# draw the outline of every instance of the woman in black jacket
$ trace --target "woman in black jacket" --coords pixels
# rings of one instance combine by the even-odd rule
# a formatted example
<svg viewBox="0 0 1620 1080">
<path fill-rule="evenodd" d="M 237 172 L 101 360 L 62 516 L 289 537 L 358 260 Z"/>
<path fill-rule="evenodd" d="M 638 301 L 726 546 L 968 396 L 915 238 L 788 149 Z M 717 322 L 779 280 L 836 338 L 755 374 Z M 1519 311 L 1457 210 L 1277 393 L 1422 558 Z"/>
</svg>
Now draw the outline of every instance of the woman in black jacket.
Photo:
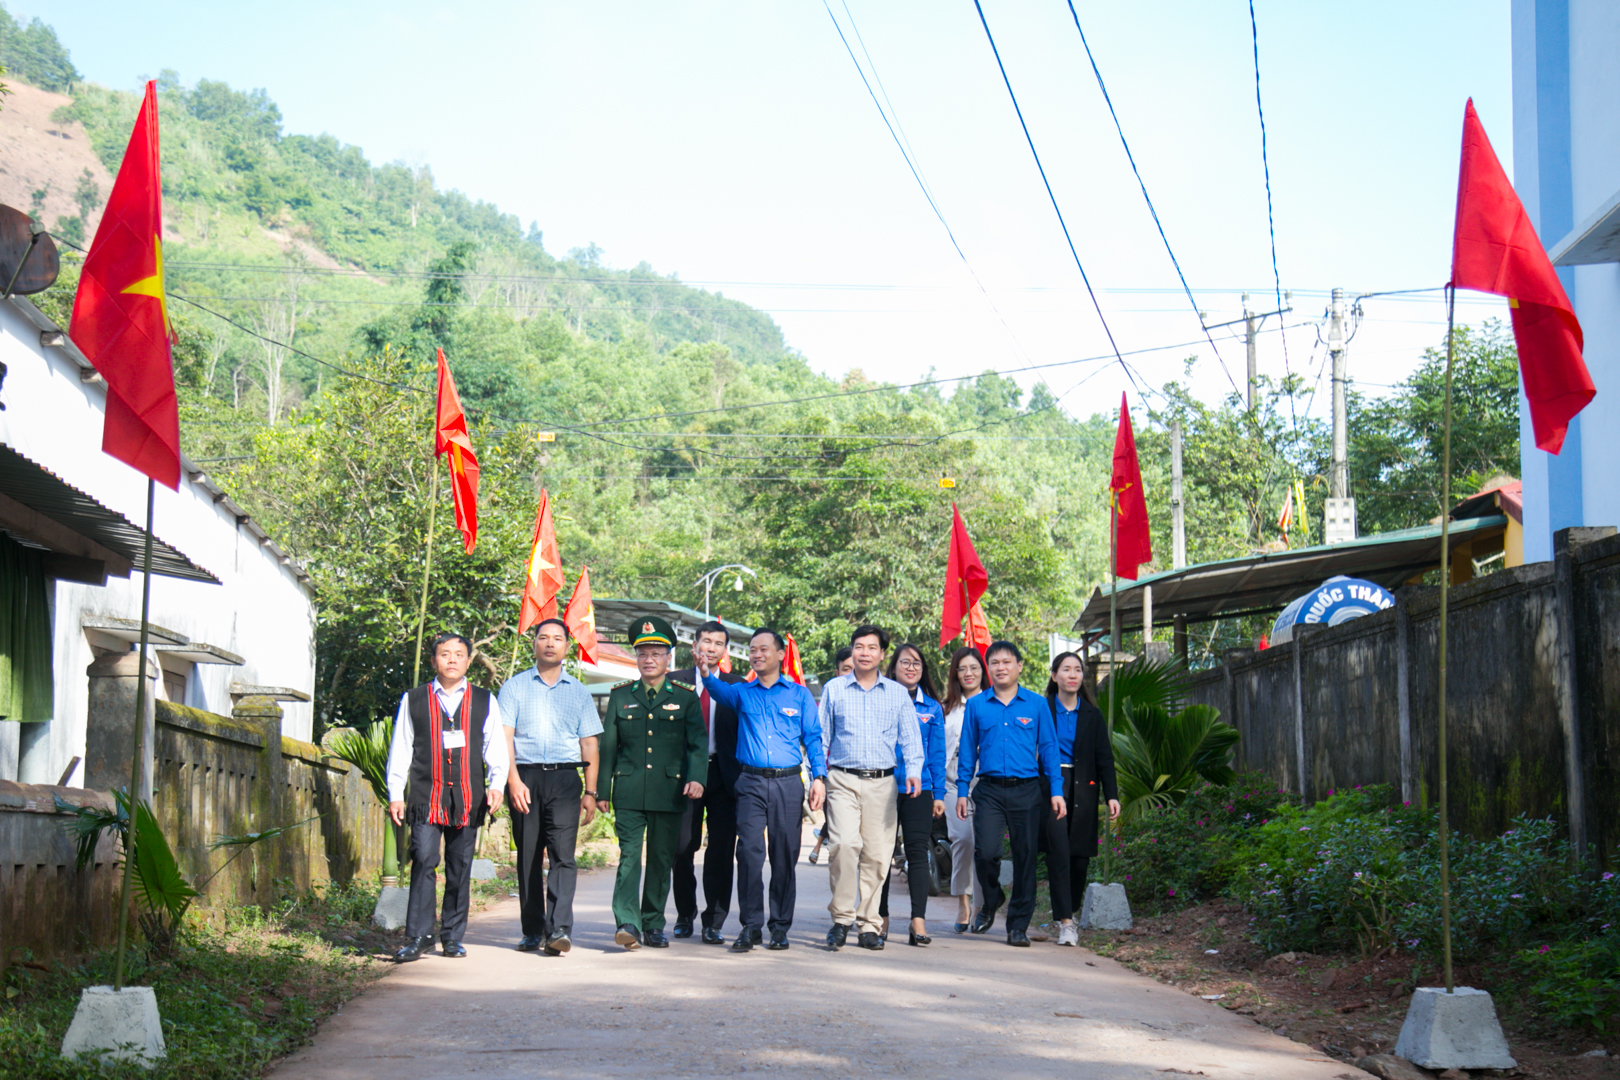
<svg viewBox="0 0 1620 1080">
<path fill-rule="evenodd" d="M 1060 921 L 1058 945 L 1077 946 L 1078 934 L 1072 915 L 1083 898 L 1091 859 L 1098 853 L 1099 796 L 1106 798 L 1111 819 L 1119 816 L 1120 808 L 1112 751 L 1103 714 L 1084 685 L 1084 662 L 1074 652 L 1065 652 L 1054 658 L 1046 695 L 1056 727 L 1064 789 L 1069 811 L 1067 820 L 1056 820 L 1048 809 L 1043 819 L 1041 850 L 1046 851 L 1049 889 L 1054 917 Z"/>
</svg>

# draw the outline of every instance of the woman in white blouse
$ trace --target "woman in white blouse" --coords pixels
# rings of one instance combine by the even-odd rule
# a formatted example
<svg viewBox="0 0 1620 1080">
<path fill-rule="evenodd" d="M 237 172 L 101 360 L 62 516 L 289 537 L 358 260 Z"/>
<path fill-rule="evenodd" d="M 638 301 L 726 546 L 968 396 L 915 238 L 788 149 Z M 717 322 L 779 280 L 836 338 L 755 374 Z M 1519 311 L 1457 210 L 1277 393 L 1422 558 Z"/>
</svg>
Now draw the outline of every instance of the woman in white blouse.
<svg viewBox="0 0 1620 1080">
<path fill-rule="evenodd" d="M 971 796 L 971 778 L 964 778 L 959 793 L 957 772 L 960 739 L 967 700 L 982 690 L 985 684 L 985 671 L 982 658 L 976 649 L 964 646 L 955 652 L 950 661 L 946 692 L 942 705 L 945 712 L 945 732 L 947 756 L 945 801 L 947 806 L 954 805 L 959 795 Z M 974 885 L 974 839 L 971 803 L 965 820 L 952 813 L 945 814 L 952 856 L 951 893 L 958 898 L 959 910 L 954 928 L 957 933 L 966 933 L 971 922 Z"/>
</svg>

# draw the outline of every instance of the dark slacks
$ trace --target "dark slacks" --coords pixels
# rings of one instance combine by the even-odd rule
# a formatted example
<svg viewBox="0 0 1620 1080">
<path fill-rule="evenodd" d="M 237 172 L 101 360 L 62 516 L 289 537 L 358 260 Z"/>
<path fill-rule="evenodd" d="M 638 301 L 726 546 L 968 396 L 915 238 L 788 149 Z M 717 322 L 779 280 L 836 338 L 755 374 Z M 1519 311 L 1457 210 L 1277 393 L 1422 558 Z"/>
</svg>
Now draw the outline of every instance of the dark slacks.
<svg viewBox="0 0 1620 1080">
<path fill-rule="evenodd" d="M 766 923 L 763 869 L 768 854 L 771 870 L 769 928 L 773 933 L 791 928 L 796 900 L 796 867 L 801 845 L 801 814 L 805 793 L 803 781 L 797 774 L 783 777 L 765 777 L 744 772 L 737 781 L 737 887 L 739 914 L 745 933 L 757 934 Z"/>
<path fill-rule="evenodd" d="M 530 807 L 528 813 L 519 813 L 512 807 L 512 827 L 517 853 L 522 934 L 546 937 L 571 931 L 577 872 L 575 859 L 583 785 L 579 773 L 573 769 L 544 770 L 537 764 L 518 764 L 519 778 L 530 791 Z M 550 875 L 543 872 L 542 854 L 550 854 Z"/>
<path fill-rule="evenodd" d="M 1083 901 L 1088 880 L 1090 857 L 1084 856 L 1071 856 L 1069 862 L 1071 895 L 1075 900 L 1077 909 Z"/>
<path fill-rule="evenodd" d="M 411 870 L 406 929 L 410 938 L 430 936 L 434 927 L 435 871 L 440 862 L 440 851 L 442 842 L 445 879 L 439 937 L 446 942 L 460 942 L 466 928 L 469 906 L 470 872 L 478 830 L 476 826 L 452 827 L 423 823 L 411 826 L 410 845 Z"/>
<path fill-rule="evenodd" d="M 672 890 L 675 900 L 676 924 L 689 926 L 695 921 L 697 913 L 697 881 L 695 869 L 695 857 L 702 844 L 703 828 L 705 812 L 703 799 L 688 799 L 682 812 L 678 830 L 677 845 L 672 866 Z"/>
<path fill-rule="evenodd" d="M 705 904 L 702 914 L 702 926 L 718 930 L 722 928 L 730 912 L 737 858 L 738 819 L 737 793 L 722 772 L 717 758 L 710 757 L 709 784 L 701 801 L 706 820 L 708 839 L 703 871 L 703 889 Z"/>
<path fill-rule="evenodd" d="M 898 798 L 899 825 L 905 855 L 908 890 L 910 895 L 911 918 L 927 918 L 927 905 L 932 877 L 930 850 L 932 845 L 933 811 L 933 794 L 925 789 L 914 797 L 907 795 L 902 788 Z M 885 876 L 878 913 L 885 918 L 889 917 L 889 892 L 892 873 Z"/>
<path fill-rule="evenodd" d="M 615 925 L 632 925 L 645 932 L 664 929 L 665 909 L 670 889 L 672 866 L 678 840 L 682 813 L 673 811 L 648 811 L 617 805 L 615 823 L 619 839 L 620 861 L 616 874 L 612 905 Z M 647 855 L 643 870 L 643 849 Z"/>
<path fill-rule="evenodd" d="M 1006 926 L 1008 930 L 1026 930 L 1035 907 L 1037 842 L 1041 823 L 1041 804 L 1046 801 L 1046 784 L 1035 777 L 1011 786 L 998 785 L 983 777 L 973 789 L 976 868 L 982 911 L 995 912 L 1007 897 L 1000 884 L 1000 853 L 1003 834 L 1008 838 L 1013 872 L 1012 891 L 1007 911 Z"/>
<path fill-rule="evenodd" d="M 1068 818 L 1057 819 L 1048 799 L 1042 801 L 1041 830 L 1038 850 L 1046 854 L 1047 877 L 1053 917 L 1059 921 L 1073 917 L 1079 895 L 1074 891 Z M 1065 791 L 1069 789 L 1068 778 L 1069 766 L 1064 766 Z"/>
</svg>

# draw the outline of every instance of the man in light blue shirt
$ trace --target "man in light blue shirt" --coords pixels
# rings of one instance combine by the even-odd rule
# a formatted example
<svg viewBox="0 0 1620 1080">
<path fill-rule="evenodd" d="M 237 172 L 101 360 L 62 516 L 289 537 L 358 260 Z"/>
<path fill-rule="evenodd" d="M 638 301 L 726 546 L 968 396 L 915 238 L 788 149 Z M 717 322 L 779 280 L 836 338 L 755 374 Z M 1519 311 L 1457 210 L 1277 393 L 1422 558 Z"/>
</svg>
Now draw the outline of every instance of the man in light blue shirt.
<svg viewBox="0 0 1620 1080">
<path fill-rule="evenodd" d="M 898 822 L 896 769 L 897 754 L 907 795 L 919 792 L 922 767 L 922 741 L 908 690 L 879 672 L 888 644 L 887 634 L 876 626 L 862 625 L 853 632 L 850 642 L 855 670 L 826 684 L 820 704 L 822 735 L 828 762 L 826 811 L 832 896 L 828 907 L 834 921 L 827 940 L 835 950 L 842 947 L 852 929 L 858 928 L 860 946 L 877 951 L 884 947 L 879 906 Z"/>
<path fill-rule="evenodd" d="M 588 824 L 595 814 L 599 735 L 604 728 L 588 689 L 562 669 L 569 646 L 569 632 L 561 619 L 551 618 L 538 623 L 534 639 L 535 666 L 512 677 L 500 689 L 498 698 L 511 761 L 507 783 L 517 855 L 522 929 L 519 951 L 535 951 L 543 946 L 547 955 L 562 955 L 570 949 L 576 876 L 575 851 L 580 821 Z M 551 871 L 548 877 L 542 870 L 542 852 L 549 852 Z M 586 773 L 582 784 L 579 769 Z"/>
</svg>

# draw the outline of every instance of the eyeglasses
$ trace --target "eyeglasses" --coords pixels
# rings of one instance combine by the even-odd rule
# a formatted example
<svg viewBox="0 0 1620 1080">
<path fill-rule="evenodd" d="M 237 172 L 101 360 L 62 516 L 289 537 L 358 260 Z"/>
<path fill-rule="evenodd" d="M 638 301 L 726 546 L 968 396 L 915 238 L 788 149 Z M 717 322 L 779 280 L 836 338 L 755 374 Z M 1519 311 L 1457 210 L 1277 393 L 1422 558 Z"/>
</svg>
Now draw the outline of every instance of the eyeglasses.
<svg viewBox="0 0 1620 1080">
<path fill-rule="evenodd" d="M 920 659 L 912 658 L 905 658 L 897 661 L 897 667 L 912 668 L 922 668 L 922 662 Z"/>
</svg>

